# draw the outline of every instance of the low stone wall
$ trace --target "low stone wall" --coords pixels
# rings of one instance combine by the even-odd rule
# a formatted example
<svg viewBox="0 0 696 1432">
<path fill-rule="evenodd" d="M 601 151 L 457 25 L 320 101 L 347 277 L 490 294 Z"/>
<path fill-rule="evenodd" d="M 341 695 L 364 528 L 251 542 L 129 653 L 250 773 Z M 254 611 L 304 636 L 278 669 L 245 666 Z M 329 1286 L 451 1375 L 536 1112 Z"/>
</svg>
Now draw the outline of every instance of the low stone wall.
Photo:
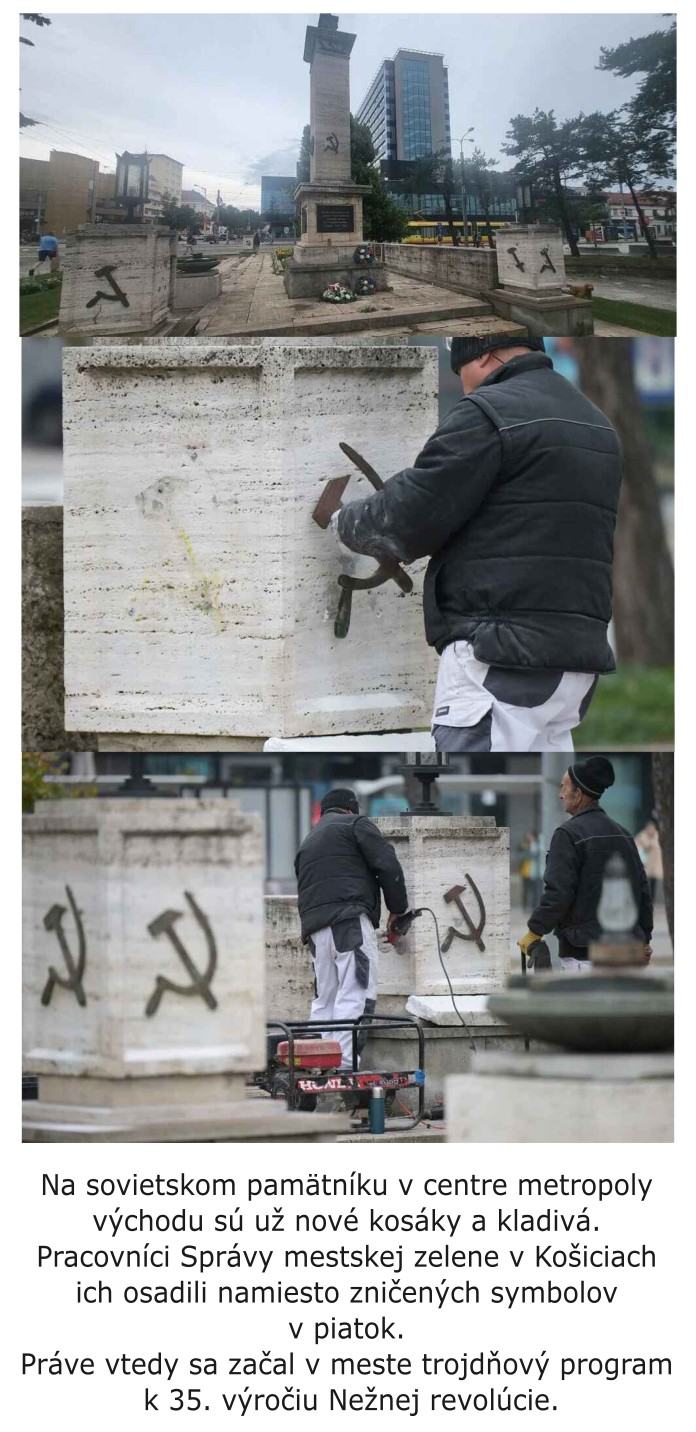
<svg viewBox="0 0 696 1432">
<path fill-rule="evenodd" d="M 488 249 L 478 249 L 444 246 L 384 244 L 380 246 L 384 261 L 390 269 L 415 280 L 429 283 L 470 294 L 487 296 L 487 291 L 496 287 L 498 282 L 497 260 L 495 251 Z"/>
<path fill-rule="evenodd" d="M 63 632 L 63 507 L 55 505 L 25 507 L 22 512 L 22 748 L 26 750 L 49 751 L 68 749 L 88 749 L 92 743 L 76 733 L 66 734 L 64 725 Z"/>
</svg>

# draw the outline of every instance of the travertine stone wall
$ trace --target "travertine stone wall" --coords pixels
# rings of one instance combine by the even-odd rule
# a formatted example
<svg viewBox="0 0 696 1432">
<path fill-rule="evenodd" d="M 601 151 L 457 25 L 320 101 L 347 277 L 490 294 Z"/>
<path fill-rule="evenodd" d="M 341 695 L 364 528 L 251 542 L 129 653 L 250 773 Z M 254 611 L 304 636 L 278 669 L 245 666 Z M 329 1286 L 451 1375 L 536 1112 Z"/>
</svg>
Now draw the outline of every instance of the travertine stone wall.
<svg viewBox="0 0 696 1432">
<path fill-rule="evenodd" d="M 274 895 L 265 899 L 266 977 L 266 1006 L 268 1020 L 275 1018 L 301 1020 L 310 1018 L 311 1002 L 314 996 L 314 978 L 310 950 L 302 943 L 296 895 L 280 896 Z"/>
<path fill-rule="evenodd" d="M 375 821 L 386 838 L 392 842 L 404 870 L 410 907 L 429 907 L 437 917 L 445 960 L 454 992 L 482 994 L 502 984 L 510 953 L 509 828 L 496 826 L 493 817 L 425 816 L 384 816 Z M 423 913 L 395 948 L 382 940 L 380 952 L 380 992 L 391 995 L 445 995 L 449 992 L 446 978 L 439 961 L 432 917 Z M 444 895 L 456 886 L 464 887 L 459 898 L 476 929 L 480 929 L 481 950 L 471 937 L 467 922 L 454 900 L 446 901 Z M 483 918 L 471 881 L 478 891 L 486 914 Z M 448 931 L 457 931 L 448 942 Z"/>
<path fill-rule="evenodd" d="M 86 225 L 69 235 L 65 255 L 58 330 L 64 335 L 138 334 L 150 332 L 168 316 L 172 305 L 177 236 L 167 228 L 141 224 L 127 225 Z"/>
<path fill-rule="evenodd" d="M 431 245 L 385 243 L 381 247 L 382 256 L 388 268 L 412 279 L 475 295 L 482 295 L 495 288 L 498 281 L 498 268 L 495 250 Z"/>
<path fill-rule="evenodd" d="M 505 287 L 542 294 L 546 291 L 561 289 L 566 281 L 562 234 L 560 229 L 553 225 L 514 225 L 496 232 L 496 252 L 499 283 Z"/>
<path fill-rule="evenodd" d="M 264 1067 L 265 1039 L 262 828 L 259 817 L 240 813 L 228 799 L 108 799 L 43 801 L 24 821 L 24 1064 L 29 1071 L 43 1075 L 86 1075 L 116 1080 L 165 1075 L 236 1074 Z"/>
<path fill-rule="evenodd" d="M 22 750 L 47 751 L 83 749 L 90 744 L 76 731 L 66 734 L 64 723 L 63 634 L 63 511 L 61 504 L 22 507 Z"/>
<path fill-rule="evenodd" d="M 574 1054 L 553 1051 L 537 1053 L 487 1051 L 471 1055 L 469 1072 L 450 1075 L 445 1082 L 445 1112 L 448 1142 L 497 1143 L 639 1143 L 672 1142 L 674 1135 L 674 1060 L 671 1054 L 636 1055 Z"/>
<path fill-rule="evenodd" d="M 343 641 L 334 637 L 340 567 L 334 537 L 313 522 L 311 513 L 328 479 L 352 472 L 345 501 L 373 491 L 338 448 L 341 439 L 355 446 L 385 478 L 413 460 L 437 424 L 437 361 L 434 349 L 358 342 L 316 345 L 277 339 L 243 344 L 170 339 L 141 345 L 98 345 L 64 354 L 66 726 L 93 733 L 265 737 L 408 729 L 428 725 L 435 660 L 424 644 L 421 602 L 424 561 L 411 568 L 415 592 L 403 597 L 393 582 L 354 596 L 350 633 Z M 355 558 L 358 575 L 374 572 L 374 560 Z"/>
</svg>

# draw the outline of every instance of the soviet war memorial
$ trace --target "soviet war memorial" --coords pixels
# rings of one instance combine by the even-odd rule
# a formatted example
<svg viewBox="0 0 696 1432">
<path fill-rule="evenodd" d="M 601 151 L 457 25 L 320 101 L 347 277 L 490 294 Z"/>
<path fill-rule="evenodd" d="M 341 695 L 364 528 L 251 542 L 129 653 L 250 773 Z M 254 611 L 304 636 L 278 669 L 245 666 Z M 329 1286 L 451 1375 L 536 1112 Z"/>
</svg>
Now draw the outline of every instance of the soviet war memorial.
<svg viewBox="0 0 696 1432">
<path fill-rule="evenodd" d="M 615 22 L 582 35 L 576 96 L 558 83 L 561 68 L 539 81 L 532 105 L 521 65 L 501 72 L 502 18 L 478 16 L 469 32 L 478 68 L 464 77 L 455 21 L 438 22 L 447 55 L 424 47 L 405 46 L 397 17 L 390 26 L 395 58 L 385 59 L 370 16 L 349 31 L 339 17 L 323 13 L 303 26 L 298 16 L 269 34 L 268 65 L 277 67 L 278 86 L 267 88 L 257 54 L 237 82 L 245 102 L 234 110 L 230 148 L 247 174 L 235 173 L 230 151 L 211 134 L 186 164 L 168 151 L 193 148 L 189 128 L 156 124 L 164 151 L 139 147 L 125 115 L 118 135 L 105 128 L 99 159 L 47 147 L 56 137 L 42 119 L 25 116 L 20 203 L 22 332 L 66 335 L 193 334 L 222 337 L 435 331 L 460 333 L 628 336 L 637 332 L 674 334 L 676 227 L 673 115 L 674 30 L 659 25 L 644 44 Z M 220 16 L 210 30 L 209 66 L 215 72 L 222 53 L 249 45 L 249 19 Z M 517 20 L 522 63 L 551 44 L 560 16 L 546 24 L 529 14 Z M 49 28 L 26 60 L 27 79 L 51 87 Z M 196 49 L 179 55 L 193 113 L 206 103 L 198 74 L 186 75 Z M 90 56 L 103 64 L 105 32 L 93 27 Z M 168 45 L 166 23 L 153 17 L 153 42 Z M 266 158 L 257 156 L 262 133 L 277 146 Z M 481 117 L 476 125 L 464 95 L 478 102 Z M 297 123 L 297 145 L 287 145 L 288 126 Z"/>
<path fill-rule="evenodd" d="M 4 486 L 21 485 L 21 584 L 13 512 L 5 523 L 6 722 L 21 733 L 21 800 L 9 784 L 6 807 L 22 826 L 5 851 L 7 1124 L 6 1350 L 22 1401 L 6 1396 L 8 1426 L 82 1432 L 218 1425 L 313 1429 L 378 1413 L 392 1426 L 539 1425 L 555 1431 L 686 1429 L 690 1270 L 688 857 L 691 762 L 675 763 L 677 614 L 676 549 L 689 549 L 691 485 L 682 475 L 689 348 L 677 326 L 677 33 L 688 127 L 688 28 L 676 14 L 612 9 L 361 8 L 358 12 L 171 10 L 160 0 L 144 10 L 20 13 L 19 293 L 21 444 Z"/>
</svg>

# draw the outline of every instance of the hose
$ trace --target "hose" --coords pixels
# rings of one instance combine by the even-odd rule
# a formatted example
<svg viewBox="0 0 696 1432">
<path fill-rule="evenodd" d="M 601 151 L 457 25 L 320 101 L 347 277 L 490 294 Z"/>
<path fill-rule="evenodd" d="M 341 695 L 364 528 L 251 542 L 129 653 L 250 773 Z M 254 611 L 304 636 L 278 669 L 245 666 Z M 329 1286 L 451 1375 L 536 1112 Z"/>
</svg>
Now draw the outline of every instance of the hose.
<svg viewBox="0 0 696 1432">
<path fill-rule="evenodd" d="M 433 920 L 439 961 L 446 979 L 453 1008 L 462 1026 L 466 1031 L 472 1051 L 475 1051 L 476 1047 L 471 1029 L 466 1022 L 456 1004 L 455 995 L 447 968 L 444 959 L 441 946 L 438 921 L 434 911 L 428 907 L 419 907 L 418 913 L 429 913 Z"/>
</svg>

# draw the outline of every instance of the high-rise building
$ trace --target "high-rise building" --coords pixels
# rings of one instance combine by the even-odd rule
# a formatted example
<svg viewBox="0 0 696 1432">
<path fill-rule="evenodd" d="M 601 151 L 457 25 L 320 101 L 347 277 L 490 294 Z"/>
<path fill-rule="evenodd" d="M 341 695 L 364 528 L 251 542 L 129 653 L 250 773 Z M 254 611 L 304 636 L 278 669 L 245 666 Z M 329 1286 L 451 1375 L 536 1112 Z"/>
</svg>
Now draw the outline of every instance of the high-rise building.
<svg viewBox="0 0 696 1432">
<path fill-rule="evenodd" d="M 442 55 L 399 49 L 392 60 L 384 60 L 356 113 L 357 120 L 370 128 L 377 158 L 381 160 L 397 160 L 412 161 L 426 155 L 451 150 L 451 136 L 447 69 Z"/>
</svg>

